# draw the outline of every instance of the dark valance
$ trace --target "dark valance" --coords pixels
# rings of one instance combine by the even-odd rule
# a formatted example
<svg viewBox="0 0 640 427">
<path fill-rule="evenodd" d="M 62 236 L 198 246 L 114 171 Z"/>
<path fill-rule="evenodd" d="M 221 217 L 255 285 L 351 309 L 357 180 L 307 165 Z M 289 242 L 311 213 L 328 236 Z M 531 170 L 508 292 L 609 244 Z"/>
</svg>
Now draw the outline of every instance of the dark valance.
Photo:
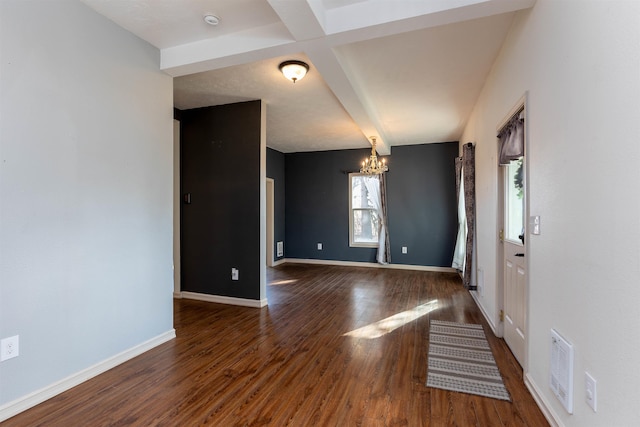
<svg viewBox="0 0 640 427">
<path fill-rule="evenodd" d="M 524 155 L 524 117 L 523 112 L 519 112 L 509 120 L 505 126 L 500 131 L 497 136 L 499 139 L 499 164 L 504 165 L 509 164 L 511 160 L 516 160 Z"/>
</svg>

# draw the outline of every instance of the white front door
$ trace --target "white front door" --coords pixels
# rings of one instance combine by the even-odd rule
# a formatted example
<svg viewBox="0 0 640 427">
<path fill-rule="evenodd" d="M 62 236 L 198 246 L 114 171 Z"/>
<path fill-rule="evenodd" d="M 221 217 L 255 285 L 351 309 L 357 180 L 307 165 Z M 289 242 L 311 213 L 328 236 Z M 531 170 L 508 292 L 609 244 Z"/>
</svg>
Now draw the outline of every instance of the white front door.
<svg viewBox="0 0 640 427">
<path fill-rule="evenodd" d="M 524 220 L 525 210 L 524 201 L 525 197 L 524 158 L 512 162 L 507 166 L 501 167 L 503 173 L 502 178 L 504 186 L 504 227 L 503 234 L 504 256 L 504 338 L 520 365 L 524 364 L 526 332 L 526 299 L 527 295 L 526 254 L 524 242 L 525 236 L 525 224 Z"/>
</svg>

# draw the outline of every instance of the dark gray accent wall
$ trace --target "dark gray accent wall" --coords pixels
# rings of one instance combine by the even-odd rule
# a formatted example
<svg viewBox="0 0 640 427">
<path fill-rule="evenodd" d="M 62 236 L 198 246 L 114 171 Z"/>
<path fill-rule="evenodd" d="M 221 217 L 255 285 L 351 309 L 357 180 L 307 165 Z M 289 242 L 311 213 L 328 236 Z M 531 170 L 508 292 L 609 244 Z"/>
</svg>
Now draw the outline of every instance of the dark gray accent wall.
<svg viewBox="0 0 640 427">
<path fill-rule="evenodd" d="M 389 211 L 389 224 L 392 258 L 393 263 L 398 264 L 450 267 L 457 233 L 457 207 L 455 191 L 455 160 L 459 152 L 459 142 L 427 144 L 393 147 L 390 161 L 390 171 L 387 176 Z M 401 254 L 402 245 L 409 249 L 407 254 Z"/>
<path fill-rule="evenodd" d="M 285 154 L 267 147 L 267 177 L 274 179 L 274 249 L 273 247 L 274 260 L 280 260 L 285 256 L 277 257 L 276 245 L 278 241 L 283 241 L 286 251 L 285 230 Z"/>
<path fill-rule="evenodd" d="M 457 218 L 454 159 L 458 154 L 458 142 L 443 143 L 393 147 L 391 156 L 387 156 L 390 170 L 387 174 L 389 229 L 393 264 L 450 267 L 457 230 Z M 349 247 L 349 229 L 348 172 L 357 172 L 360 164 L 371 152 L 367 149 L 285 154 L 285 178 L 287 193 L 285 204 L 286 226 L 286 239 L 285 254 L 287 258 L 375 262 L 376 249 Z M 401 254 L 401 246 L 408 246 L 408 254 Z M 323 243 L 323 250 L 317 250 L 317 243 Z"/>
<path fill-rule="evenodd" d="M 349 191 L 348 184 L 348 172 L 357 172 L 357 167 L 371 151 L 366 149 L 296 153 L 285 154 L 285 177 L 287 193 L 286 204 L 286 246 L 285 253 L 287 258 L 335 260 L 367 262 L 375 262 L 376 249 L 349 247 L 348 200 Z M 317 250 L 317 243 L 323 243 L 322 251 Z"/>
<path fill-rule="evenodd" d="M 191 204 L 181 204 L 181 232 L 182 290 L 200 293 L 251 299 L 260 299 L 260 266 L 264 261 L 260 256 L 260 145 L 261 105 L 260 100 L 234 104 L 181 111 L 181 194 L 191 193 Z M 231 268 L 239 268 L 239 281 L 231 281 Z"/>
</svg>

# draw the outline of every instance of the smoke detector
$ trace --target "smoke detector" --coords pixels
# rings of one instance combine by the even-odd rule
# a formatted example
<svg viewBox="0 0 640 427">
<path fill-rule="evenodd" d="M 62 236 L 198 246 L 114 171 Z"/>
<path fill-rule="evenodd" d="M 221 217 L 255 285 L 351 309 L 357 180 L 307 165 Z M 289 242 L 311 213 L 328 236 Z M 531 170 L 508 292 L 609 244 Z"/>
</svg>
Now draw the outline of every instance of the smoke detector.
<svg viewBox="0 0 640 427">
<path fill-rule="evenodd" d="M 220 18 L 217 16 L 213 14 L 205 14 L 203 18 L 206 23 L 210 25 L 215 26 L 219 24 Z"/>
</svg>

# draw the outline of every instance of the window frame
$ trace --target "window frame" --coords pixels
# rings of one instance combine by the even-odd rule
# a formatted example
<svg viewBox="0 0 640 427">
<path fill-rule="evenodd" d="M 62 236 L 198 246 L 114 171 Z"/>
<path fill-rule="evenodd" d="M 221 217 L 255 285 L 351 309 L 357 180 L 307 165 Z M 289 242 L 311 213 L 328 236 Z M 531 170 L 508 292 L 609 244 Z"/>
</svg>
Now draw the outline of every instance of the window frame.
<svg viewBox="0 0 640 427">
<path fill-rule="evenodd" d="M 377 210 L 374 208 L 353 208 L 352 205 L 353 196 L 352 192 L 353 188 L 353 177 L 360 176 L 366 177 L 370 175 L 357 172 L 355 173 L 349 173 L 348 186 L 349 184 L 349 201 L 348 205 L 349 209 L 348 211 L 349 217 L 349 246 L 359 248 L 379 248 L 379 240 L 375 242 L 358 242 L 354 241 L 354 226 L 353 222 L 354 216 L 353 214 L 354 210 L 362 210 L 360 211 L 369 210 L 373 215 L 377 215 Z"/>
</svg>

